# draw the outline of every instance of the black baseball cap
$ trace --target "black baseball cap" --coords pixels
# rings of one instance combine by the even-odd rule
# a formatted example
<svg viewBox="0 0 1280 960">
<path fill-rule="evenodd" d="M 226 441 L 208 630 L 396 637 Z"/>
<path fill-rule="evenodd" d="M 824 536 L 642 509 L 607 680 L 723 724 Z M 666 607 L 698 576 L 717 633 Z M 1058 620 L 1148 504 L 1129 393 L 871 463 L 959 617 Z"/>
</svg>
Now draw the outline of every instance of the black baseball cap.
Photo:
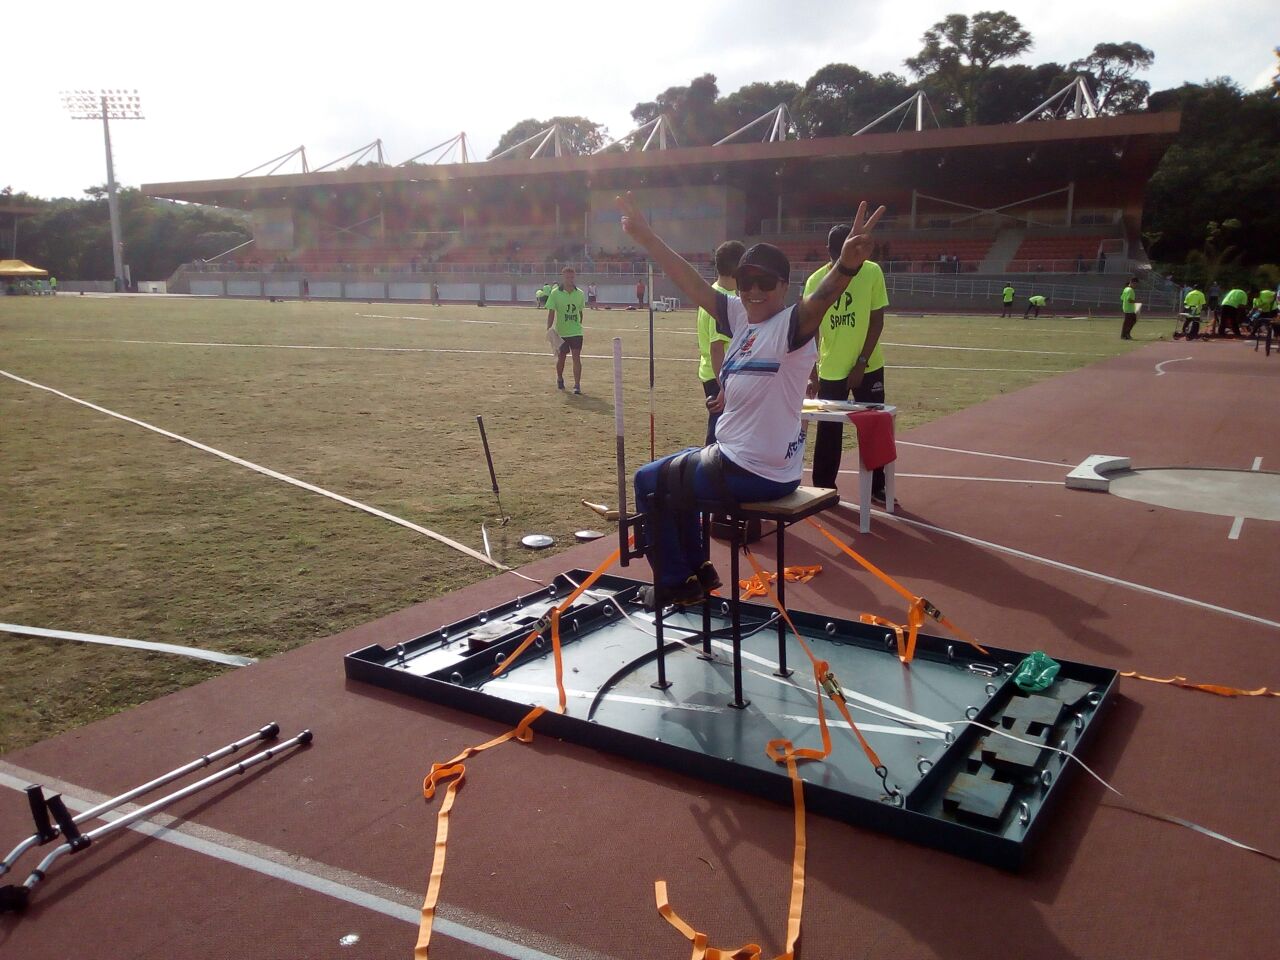
<svg viewBox="0 0 1280 960">
<path fill-rule="evenodd" d="M 852 225 L 845 223 L 841 223 L 832 227 L 828 233 L 827 244 L 829 255 L 833 261 L 838 260 L 844 243 L 852 231 Z"/>
<path fill-rule="evenodd" d="M 775 276 L 785 283 L 789 283 L 790 265 L 788 258 L 778 247 L 768 243 L 757 243 L 746 250 L 738 264 L 734 274 L 737 278 L 750 269 L 765 272 Z"/>
</svg>

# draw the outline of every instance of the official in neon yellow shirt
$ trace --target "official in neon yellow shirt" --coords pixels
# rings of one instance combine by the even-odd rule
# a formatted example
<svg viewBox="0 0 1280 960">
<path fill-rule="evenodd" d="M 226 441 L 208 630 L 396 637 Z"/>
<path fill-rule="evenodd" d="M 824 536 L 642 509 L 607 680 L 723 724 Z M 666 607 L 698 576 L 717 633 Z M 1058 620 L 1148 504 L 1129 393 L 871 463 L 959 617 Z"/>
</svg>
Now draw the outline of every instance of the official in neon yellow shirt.
<svg viewBox="0 0 1280 960">
<path fill-rule="evenodd" d="M 561 283 L 552 288 L 546 302 L 548 311 L 547 328 L 551 329 L 554 324 L 557 333 L 562 339 L 557 355 L 557 389 L 565 389 L 563 375 L 566 354 L 572 353 L 573 360 L 574 394 L 581 394 L 581 351 L 583 340 L 582 318 L 585 307 L 585 294 L 575 285 L 576 274 L 573 268 L 565 267 L 561 272 Z"/>
<path fill-rule="evenodd" d="M 1136 293 L 1134 286 L 1137 281 L 1136 277 L 1130 278 L 1120 297 L 1123 317 L 1121 340 L 1132 340 L 1131 332 L 1137 321 L 1136 304 Z"/>
<path fill-rule="evenodd" d="M 1203 312 L 1206 302 L 1206 298 L 1203 292 L 1194 287 L 1188 290 L 1184 298 L 1184 311 L 1194 316 L 1199 317 Z"/>
<path fill-rule="evenodd" d="M 1007 283 L 1002 291 L 1002 309 L 1001 318 L 1012 316 L 1013 306 L 1015 295 L 1015 289 L 1012 285 Z"/>
<path fill-rule="evenodd" d="M 1047 298 L 1041 295 L 1031 295 L 1029 299 L 1028 305 L 1024 313 L 1023 319 L 1026 319 L 1034 312 L 1034 317 L 1039 318 L 1041 308 L 1045 306 L 1047 302 Z"/>
<path fill-rule="evenodd" d="M 1206 298 L 1202 291 L 1193 287 L 1184 294 L 1183 315 L 1183 322 L 1180 335 L 1189 340 L 1198 339 L 1200 331 L 1200 318 L 1204 310 Z M 1179 335 L 1175 333 L 1175 338 Z"/>
<path fill-rule="evenodd" d="M 1219 327 L 1219 336 L 1225 335 L 1229 328 L 1237 337 L 1240 333 L 1239 324 L 1244 315 L 1248 299 L 1247 293 L 1243 289 L 1233 288 L 1222 297 L 1221 320 Z"/>
<path fill-rule="evenodd" d="M 715 430 L 724 405 L 717 403 L 721 390 L 719 376 L 725 353 L 725 347 L 732 339 L 719 331 L 714 317 L 704 309 L 699 308 L 697 318 L 697 334 L 700 354 L 699 375 L 703 388 L 708 410 L 708 421 L 705 445 L 715 443 Z M 736 287 L 735 271 L 745 251 L 745 245 L 738 241 L 726 241 L 718 246 L 713 257 L 718 280 L 711 286 L 718 292 L 731 296 L 735 295 Z"/>
<path fill-rule="evenodd" d="M 883 273 L 878 263 L 867 259 L 849 278 L 844 290 L 834 304 L 826 312 L 819 327 L 819 358 L 809 384 L 819 399 L 842 400 L 881 404 L 885 403 L 884 364 L 880 343 L 884 322 L 884 310 L 889 304 Z M 835 487 L 842 454 L 843 424 L 819 422 L 814 448 L 813 484 L 818 487 Z M 813 293 L 831 271 L 852 228 L 847 224 L 838 224 L 828 234 L 828 250 L 831 261 L 814 272 L 805 283 L 804 292 L 806 297 Z M 884 473 L 879 469 L 873 474 L 872 497 L 884 502 Z"/>
<path fill-rule="evenodd" d="M 1256 300 L 1256 305 L 1262 315 L 1268 318 L 1274 318 L 1277 312 L 1276 299 L 1276 291 L 1269 288 L 1265 288 L 1260 291 Z"/>
</svg>

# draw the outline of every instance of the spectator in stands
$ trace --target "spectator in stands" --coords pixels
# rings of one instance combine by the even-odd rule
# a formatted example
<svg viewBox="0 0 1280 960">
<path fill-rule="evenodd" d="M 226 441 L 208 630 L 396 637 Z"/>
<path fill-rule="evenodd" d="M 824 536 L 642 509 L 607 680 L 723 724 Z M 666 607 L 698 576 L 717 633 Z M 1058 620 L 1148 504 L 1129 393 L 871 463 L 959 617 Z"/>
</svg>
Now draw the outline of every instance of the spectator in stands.
<svg viewBox="0 0 1280 960">
<path fill-rule="evenodd" d="M 1002 291 L 1002 309 L 1001 318 L 1008 317 L 1012 317 L 1013 306 L 1015 295 L 1015 288 L 1007 281 Z"/>
<path fill-rule="evenodd" d="M 1123 318 L 1121 340 L 1132 340 L 1131 333 L 1137 321 L 1136 292 L 1135 287 L 1137 283 L 1137 277 L 1131 277 L 1121 294 L 1121 305 Z M 1100 258 L 1105 255 L 1100 253 Z"/>
<path fill-rule="evenodd" d="M 725 345 L 730 342 L 730 337 L 717 329 L 715 318 L 703 308 L 699 308 L 696 325 L 700 359 L 698 375 L 703 388 L 708 411 L 708 420 L 705 445 L 714 444 L 716 426 L 721 414 L 721 409 L 712 409 L 722 390 L 720 375 L 724 359 Z M 727 296 L 736 294 L 735 272 L 746 248 L 740 241 L 725 241 L 714 252 L 714 265 L 717 277 L 712 289 Z"/>
<path fill-rule="evenodd" d="M 598 291 L 595 282 L 590 282 L 587 287 L 587 302 L 590 309 L 598 309 Z"/>
<path fill-rule="evenodd" d="M 1047 302 L 1047 298 L 1041 295 L 1033 295 L 1029 297 L 1028 305 L 1024 313 L 1023 319 L 1025 320 L 1034 313 L 1035 318 L 1039 318 L 1041 308 L 1046 306 Z"/>
<path fill-rule="evenodd" d="M 777 499 L 794 491 L 801 481 L 805 441 L 801 418 L 806 380 L 818 353 L 813 340 L 827 310 L 840 295 L 848 277 L 857 275 L 871 248 L 870 233 L 885 211 L 883 206 L 867 219 L 865 202 L 860 205 L 855 226 L 827 280 L 793 306 L 786 306 L 791 265 L 785 254 L 772 244 L 758 243 L 746 251 L 735 273 L 740 298 L 716 292 L 693 267 L 655 235 L 631 197 L 618 199 L 624 230 L 644 247 L 685 298 L 715 316 L 717 329 L 732 337 L 722 372 L 722 417 L 717 426 L 717 442 L 705 448 L 691 448 L 642 466 L 635 476 L 637 503 L 645 518 L 650 560 L 659 574 L 653 588 L 642 597 L 647 605 L 696 603 L 720 582 L 714 569 L 702 563 L 702 535 L 696 514 L 677 505 L 690 499 L 748 502 Z"/>
<path fill-rule="evenodd" d="M 838 224 L 830 229 L 827 243 L 830 262 L 813 273 L 805 283 L 806 296 L 813 294 L 832 270 L 840 271 L 843 288 L 833 305 L 826 310 L 818 329 L 819 358 L 810 375 L 809 394 L 825 400 L 847 401 L 851 395 L 856 402 L 881 404 L 885 402 L 884 363 L 880 343 L 888 299 L 883 273 L 878 263 L 868 259 L 850 274 L 838 269 L 843 247 L 853 228 L 848 224 Z M 819 487 L 835 487 L 841 460 L 844 427 L 839 423 L 820 422 L 817 427 L 813 464 L 813 484 Z M 883 469 L 876 469 L 872 479 L 872 499 L 881 503 L 885 502 L 885 477 Z"/>
<path fill-rule="evenodd" d="M 1239 322 L 1243 317 L 1245 308 L 1248 302 L 1247 294 L 1243 289 L 1233 288 L 1222 297 L 1221 316 L 1218 332 L 1220 336 L 1225 336 L 1229 330 L 1236 336 L 1240 336 Z"/>
<path fill-rule="evenodd" d="M 565 389 L 563 375 L 566 354 L 572 353 L 574 382 L 573 394 L 581 395 L 581 351 L 583 340 L 582 316 L 585 302 L 584 292 L 575 285 L 576 275 L 574 269 L 566 266 L 561 271 L 561 282 L 552 288 L 546 301 L 548 313 L 547 328 L 551 330 L 553 323 L 561 341 L 557 356 L 557 389 Z"/>
</svg>

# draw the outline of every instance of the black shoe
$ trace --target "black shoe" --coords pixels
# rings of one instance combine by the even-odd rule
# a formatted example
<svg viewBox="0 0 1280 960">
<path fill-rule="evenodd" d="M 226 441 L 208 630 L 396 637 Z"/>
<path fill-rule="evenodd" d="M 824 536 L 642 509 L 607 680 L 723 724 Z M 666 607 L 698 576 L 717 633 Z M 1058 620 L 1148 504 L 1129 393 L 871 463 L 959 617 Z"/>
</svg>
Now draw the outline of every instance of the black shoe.
<svg viewBox="0 0 1280 960">
<path fill-rule="evenodd" d="M 696 576 L 704 592 L 708 594 L 722 586 L 722 581 L 717 571 L 710 561 L 705 561 L 696 572 Z"/>
<path fill-rule="evenodd" d="M 645 610 L 656 611 L 659 607 L 674 606 L 681 607 L 688 606 L 701 602 L 704 596 L 703 587 L 696 576 L 689 576 L 683 584 L 674 587 L 662 586 L 649 586 L 642 589 L 639 595 Z"/>
<path fill-rule="evenodd" d="M 580 386 L 575 385 L 573 392 L 574 395 L 581 395 L 582 392 Z"/>
<path fill-rule="evenodd" d="M 882 505 L 887 505 L 886 491 L 883 489 L 878 490 L 873 490 L 871 493 L 872 502 Z"/>
<path fill-rule="evenodd" d="M 561 390 L 565 390 L 565 385 L 563 379 L 557 379 L 557 389 Z"/>
</svg>

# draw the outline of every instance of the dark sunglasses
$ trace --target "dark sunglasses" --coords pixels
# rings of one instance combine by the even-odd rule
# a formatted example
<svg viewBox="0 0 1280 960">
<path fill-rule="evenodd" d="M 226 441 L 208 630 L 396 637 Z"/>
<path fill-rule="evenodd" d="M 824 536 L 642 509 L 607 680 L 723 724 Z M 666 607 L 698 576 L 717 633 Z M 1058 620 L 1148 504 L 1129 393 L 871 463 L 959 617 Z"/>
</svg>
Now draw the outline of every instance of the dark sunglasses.
<svg viewBox="0 0 1280 960">
<path fill-rule="evenodd" d="M 737 278 L 738 292 L 748 292 L 756 287 L 763 292 L 768 293 L 776 289 L 780 281 L 777 276 L 766 274 L 749 274 Z"/>
</svg>

